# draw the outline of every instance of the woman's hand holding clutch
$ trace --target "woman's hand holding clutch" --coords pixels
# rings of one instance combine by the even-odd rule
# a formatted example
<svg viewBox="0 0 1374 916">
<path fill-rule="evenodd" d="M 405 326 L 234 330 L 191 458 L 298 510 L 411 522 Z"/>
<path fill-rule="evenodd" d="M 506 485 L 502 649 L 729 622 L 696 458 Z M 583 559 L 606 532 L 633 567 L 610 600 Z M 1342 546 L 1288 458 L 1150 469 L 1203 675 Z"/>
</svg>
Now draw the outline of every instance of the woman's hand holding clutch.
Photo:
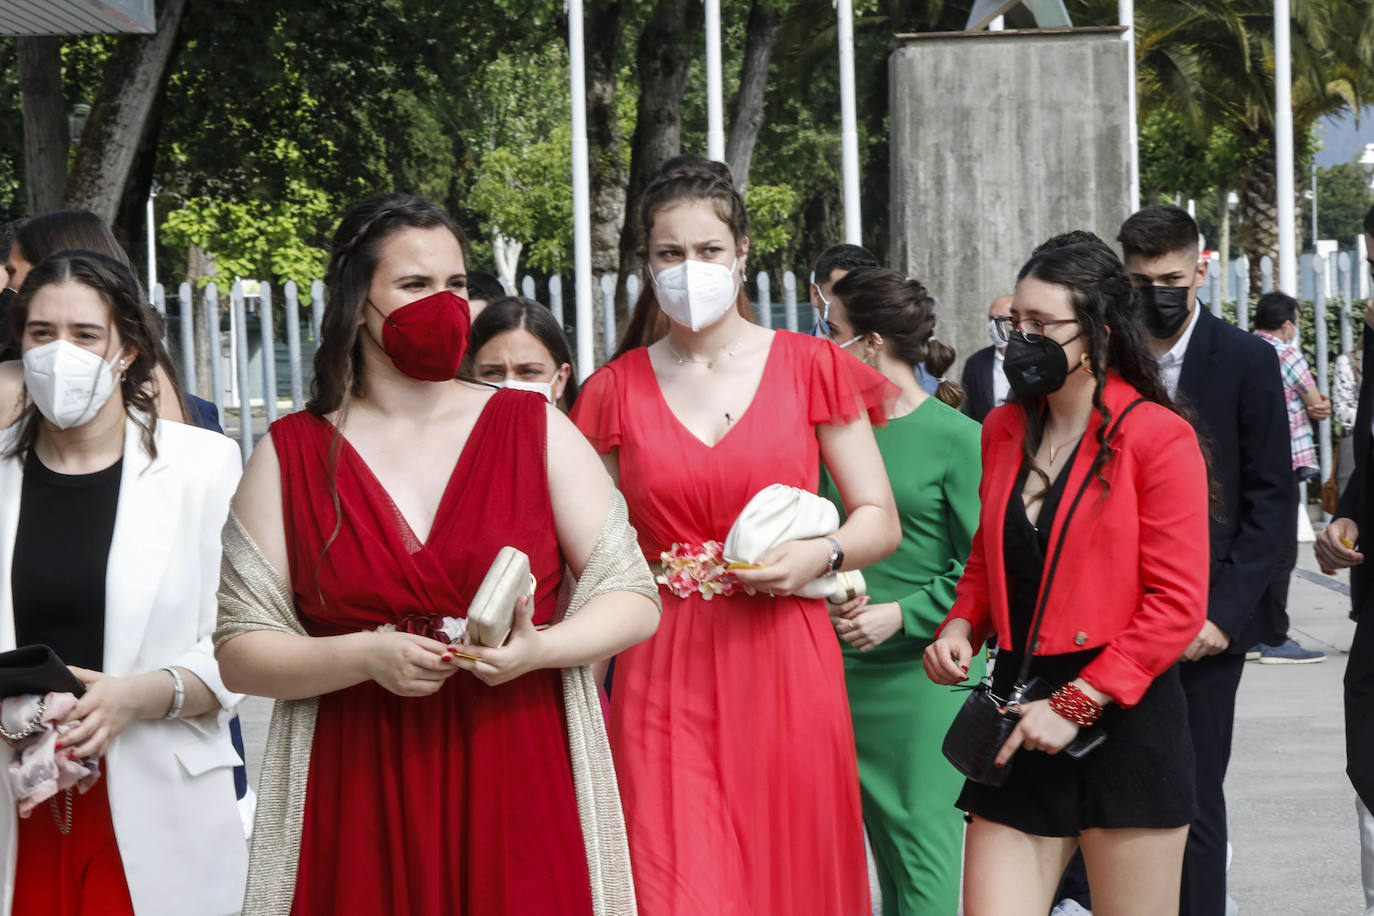
<svg viewBox="0 0 1374 916">
<path fill-rule="evenodd" d="M 823 537 L 785 542 L 764 554 L 754 568 L 734 568 L 732 572 L 739 582 L 758 592 L 789 596 L 826 573 L 831 551 L 830 545 Z"/>
<path fill-rule="evenodd" d="M 510 637 L 502 646 L 494 648 L 480 645 L 464 645 L 455 660 L 459 667 L 470 672 L 490 686 L 503 684 L 533 670 L 549 667 L 547 641 L 555 628 L 537 630 L 532 622 L 533 610 L 529 597 L 523 595 L 517 600 Z"/>
</svg>

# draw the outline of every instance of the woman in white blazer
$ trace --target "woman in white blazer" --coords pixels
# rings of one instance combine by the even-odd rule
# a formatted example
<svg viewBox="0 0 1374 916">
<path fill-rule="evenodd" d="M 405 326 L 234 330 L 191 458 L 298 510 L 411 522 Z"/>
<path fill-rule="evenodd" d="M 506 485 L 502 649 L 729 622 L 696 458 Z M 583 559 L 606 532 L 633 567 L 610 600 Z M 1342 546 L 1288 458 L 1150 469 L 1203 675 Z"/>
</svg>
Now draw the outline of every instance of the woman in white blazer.
<svg viewBox="0 0 1374 916">
<path fill-rule="evenodd" d="M 60 755 L 101 758 L 102 777 L 91 790 L 18 819 L 9 781 L 1 779 L 0 846 L 4 871 L 3 914 L 229 914 L 241 906 L 246 870 L 246 852 L 230 771 L 238 761 L 225 725 L 240 697 L 224 689 L 209 641 L 215 622 L 221 531 L 240 472 L 239 454 L 229 439 L 203 430 L 156 420 L 146 383 L 152 368 L 152 326 L 131 272 L 115 260 L 90 252 L 64 252 L 37 265 L 23 285 L 11 316 L 22 345 L 29 406 L 20 422 L 0 434 L 0 650 L 41 641 L 54 647 L 88 688 L 68 720 L 79 724 L 61 737 Z M 0 761 L 8 766 L 13 752 L 0 745 Z"/>
</svg>

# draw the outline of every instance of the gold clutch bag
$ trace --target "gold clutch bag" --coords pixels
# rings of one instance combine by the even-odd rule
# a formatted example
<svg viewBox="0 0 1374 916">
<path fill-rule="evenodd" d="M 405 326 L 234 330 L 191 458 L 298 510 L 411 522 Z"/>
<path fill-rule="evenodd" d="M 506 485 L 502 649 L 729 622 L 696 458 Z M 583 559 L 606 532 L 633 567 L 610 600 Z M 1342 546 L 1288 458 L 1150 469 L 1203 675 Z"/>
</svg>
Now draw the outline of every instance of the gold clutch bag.
<svg viewBox="0 0 1374 916">
<path fill-rule="evenodd" d="M 506 640 L 512 628 L 516 604 L 523 594 L 533 598 L 536 588 L 536 581 L 532 575 L 528 556 L 514 547 L 506 546 L 499 551 L 469 606 L 467 618 L 467 635 L 470 643 L 499 648 Z"/>
</svg>

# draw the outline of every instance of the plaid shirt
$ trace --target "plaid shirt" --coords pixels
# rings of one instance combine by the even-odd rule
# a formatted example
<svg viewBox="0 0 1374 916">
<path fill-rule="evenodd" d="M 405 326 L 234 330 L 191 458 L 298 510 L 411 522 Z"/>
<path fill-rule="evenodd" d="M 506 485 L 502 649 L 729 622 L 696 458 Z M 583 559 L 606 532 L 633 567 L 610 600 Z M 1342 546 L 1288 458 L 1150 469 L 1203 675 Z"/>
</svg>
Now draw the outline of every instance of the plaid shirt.
<svg viewBox="0 0 1374 916">
<path fill-rule="evenodd" d="M 1316 384 L 1299 347 L 1262 330 L 1258 330 L 1254 333 L 1275 347 L 1279 360 L 1290 430 L 1292 461 L 1294 470 L 1304 467 L 1319 468 L 1319 463 L 1311 428 L 1302 395 L 1316 388 Z"/>
</svg>

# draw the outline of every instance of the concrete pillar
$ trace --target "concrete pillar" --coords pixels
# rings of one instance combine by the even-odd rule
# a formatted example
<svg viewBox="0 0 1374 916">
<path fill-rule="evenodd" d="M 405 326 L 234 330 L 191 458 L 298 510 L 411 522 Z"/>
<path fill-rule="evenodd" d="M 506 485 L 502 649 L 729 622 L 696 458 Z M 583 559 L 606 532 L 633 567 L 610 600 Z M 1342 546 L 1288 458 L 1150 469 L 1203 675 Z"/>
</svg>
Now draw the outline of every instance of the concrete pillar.
<svg viewBox="0 0 1374 916">
<path fill-rule="evenodd" d="M 1038 243 L 1069 229 L 1090 229 L 1114 246 L 1119 225 L 1131 213 L 1128 47 L 1120 27 L 1105 28 L 899 35 L 890 61 L 893 267 L 923 281 L 938 302 L 937 336 L 955 346 L 960 362 L 986 344 L 986 307 L 994 297 L 1013 291 L 1016 273 Z"/>
</svg>

